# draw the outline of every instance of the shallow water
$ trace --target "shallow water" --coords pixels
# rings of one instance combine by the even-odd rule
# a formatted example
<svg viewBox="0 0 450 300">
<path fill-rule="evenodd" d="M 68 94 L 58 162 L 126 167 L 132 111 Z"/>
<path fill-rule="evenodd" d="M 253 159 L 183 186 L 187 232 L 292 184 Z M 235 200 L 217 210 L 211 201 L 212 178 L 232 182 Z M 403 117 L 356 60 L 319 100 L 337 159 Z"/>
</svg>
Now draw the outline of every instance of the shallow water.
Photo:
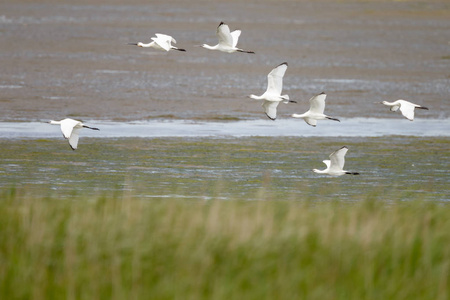
<svg viewBox="0 0 450 300">
<path fill-rule="evenodd" d="M 292 200 L 301 201 L 312 200 L 359 201 L 367 199 L 411 201 L 415 200 L 450 201 L 448 186 L 450 171 L 449 137 L 425 137 L 389 136 L 385 137 L 323 137 L 319 139 L 308 137 L 261 137 L 221 138 L 217 137 L 125 138 L 81 138 L 78 151 L 72 151 L 64 139 L 0 139 L 0 190 L 16 187 L 20 193 L 28 193 L 40 197 L 51 196 L 63 198 L 110 195 L 118 197 L 161 198 L 251 200 Z M 322 169 L 326 167 L 322 162 L 329 154 L 344 145 L 348 147 L 345 169 L 360 172 L 359 176 L 330 177 L 311 172 L 313 168 Z"/>
<path fill-rule="evenodd" d="M 221 137 L 225 136 L 232 137 L 261 136 L 271 137 L 286 136 L 311 137 L 371 137 L 395 135 L 424 137 L 439 136 L 450 137 L 450 119 L 434 120 L 429 119 L 410 121 L 402 119 L 356 118 L 354 119 L 343 119 L 338 124 L 334 121 L 319 121 L 318 127 L 311 127 L 302 120 L 294 119 L 283 119 L 275 121 L 267 120 L 260 120 L 229 122 L 207 122 L 183 120 L 160 121 L 121 122 L 89 121 L 89 125 L 100 128 L 99 132 L 86 129 L 82 131 L 81 136 L 101 138 L 140 137 L 144 138 L 165 137 Z M 0 122 L 0 138 L 60 138 L 60 127 L 41 122 Z"/>
</svg>

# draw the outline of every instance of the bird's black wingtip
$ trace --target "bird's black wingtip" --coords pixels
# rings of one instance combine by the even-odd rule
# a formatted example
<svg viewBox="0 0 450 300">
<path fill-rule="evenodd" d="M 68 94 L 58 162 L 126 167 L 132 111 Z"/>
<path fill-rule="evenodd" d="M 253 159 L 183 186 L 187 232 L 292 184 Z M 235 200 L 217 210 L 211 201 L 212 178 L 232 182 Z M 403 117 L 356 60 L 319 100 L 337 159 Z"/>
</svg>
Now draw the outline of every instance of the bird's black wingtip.
<svg viewBox="0 0 450 300">
<path fill-rule="evenodd" d="M 222 20 L 218 26 L 219 27 L 225 24 Z"/>
<path fill-rule="evenodd" d="M 266 115 L 270 120 L 275 121 L 276 120 L 276 116 L 275 118 L 270 117 L 266 112 Z"/>
<path fill-rule="evenodd" d="M 323 95 L 327 93 L 324 92 L 322 92 L 318 95 Z"/>
</svg>

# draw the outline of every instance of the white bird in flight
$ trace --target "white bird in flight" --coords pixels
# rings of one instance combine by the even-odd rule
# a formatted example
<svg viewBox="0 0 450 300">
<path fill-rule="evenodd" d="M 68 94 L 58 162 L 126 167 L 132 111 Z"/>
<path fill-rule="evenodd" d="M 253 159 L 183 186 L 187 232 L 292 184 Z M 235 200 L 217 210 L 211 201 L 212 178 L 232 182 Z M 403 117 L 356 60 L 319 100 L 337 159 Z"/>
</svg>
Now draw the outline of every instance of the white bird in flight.
<svg viewBox="0 0 450 300">
<path fill-rule="evenodd" d="M 315 127 L 317 124 L 317 120 L 321 120 L 328 119 L 340 122 L 340 120 L 336 118 L 328 116 L 324 114 L 326 94 L 323 91 L 322 93 L 313 97 L 309 100 L 310 104 L 310 108 L 306 113 L 302 114 L 292 114 L 292 117 L 296 118 L 300 118 L 304 119 L 306 123 L 310 125 Z"/>
<path fill-rule="evenodd" d="M 241 33 L 241 30 L 237 30 L 230 32 L 229 26 L 222 22 L 221 22 L 217 28 L 216 32 L 219 42 L 216 46 L 212 46 L 205 44 L 201 45 L 203 48 L 211 50 L 216 50 L 228 53 L 241 52 L 246 53 L 250 53 L 254 54 L 254 51 L 247 51 L 236 47 L 238 42 L 239 37 Z"/>
<path fill-rule="evenodd" d="M 340 176 L 345 174 L 358 175 L 360 174 L 357 172 L 351 172 L 343 170 L 345 162 L 345 156 L 348 150 L 349 149 L 345 146 L 330 154 L 330 160 L 326 160 L 322 161 L 326 164 L 327 168 L 324 170 L 312 169 L 316 173 L 323 174 L 327 174 L 333 176 Z"/>
<path fill-rule="evenodd" d="M 99 130 L 98 128 L 90 127 L 85 125 L 81 122 L 73 119 L 67 118 L 60 121 L 56 121 L 52 120 L 48 123 L 55 125 L 59 125 L 61 126 L 61 130 L 65 139 L 68 139 L 70 147 L 73 148 L 71 149 L 76 151 L 79 138 L 79 132 L 82 128 L 86 128 L 94 130 Z"/>
<path fill-rule="evenodd" d="M 171 43 L 176 44 L 176 40 L 171 36 L 163 34 L 157 33 L 156 32 L 156 37 L 151 38 L 152 42 L 146 44 L 141 42 L 135 43 L 128 43 L 128 45 L 136 45 L 140 47 L 151 47 L 159 50 L 163 50 L 168 51 L 172 49 L 174 50 L 183 51 L 187 51 L 184 49 L 178 48 L 174 46 L 173 47 Z"/>
<path fill-rule="evenodd" d="M 263 100 L 262 106 L 264 107 L 266 115 L 272 120 L 276 120 L 277 108 L 278 104 L 282 101 L 285 103 L 296 103 L 296 101 L 290 100 L 288 95 L 281 95 L 283 84 L 283 77 L 286 71 L 288 66 L 287 62 L 284 62 L 273 69 L 267 76 L 268 80 L 268 84 L 267 89 L 261 96 L 251 95 L 247 97 L 258 100 Z"/>
<path fill-rule="evenodd" d="M 428 110 L 428 108 L 403 100 L 400 99 L 393 102 L 382 101 L 381 103 L 387 106 L 389 106 L 391 111 L 396 111 L 400 109 L 400 111 L 404 117 L 406 117 L 408 120 L 413 121 L 414 119 L 414 109 L 416 108 Z"/>
</svg>

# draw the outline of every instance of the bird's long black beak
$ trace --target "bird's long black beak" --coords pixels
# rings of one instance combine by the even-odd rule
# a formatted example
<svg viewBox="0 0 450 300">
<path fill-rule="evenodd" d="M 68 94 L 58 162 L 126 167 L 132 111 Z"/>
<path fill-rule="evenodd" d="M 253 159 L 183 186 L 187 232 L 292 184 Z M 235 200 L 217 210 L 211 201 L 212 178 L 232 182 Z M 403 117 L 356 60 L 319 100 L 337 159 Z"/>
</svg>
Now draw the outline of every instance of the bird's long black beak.
<svg viewBox="0 0 450 300">
<path fill-rule="evenodd" d="M 139 45 L 136 43 L 127 43 L 127 45 Z"/>
</svg>

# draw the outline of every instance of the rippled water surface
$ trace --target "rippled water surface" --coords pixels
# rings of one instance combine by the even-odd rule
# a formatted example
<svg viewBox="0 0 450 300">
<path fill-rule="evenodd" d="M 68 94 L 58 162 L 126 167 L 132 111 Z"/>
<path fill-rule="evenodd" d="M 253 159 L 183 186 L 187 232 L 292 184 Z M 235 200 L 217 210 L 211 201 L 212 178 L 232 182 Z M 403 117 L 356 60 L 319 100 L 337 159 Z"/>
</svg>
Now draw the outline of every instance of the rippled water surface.
<svg viewBox="0 0 450 300">
<path fill-rule="evenodd" d="M 374 101 L 405 99 L 430 107 L 423 118 L 448 118 L 450 86 L 450 5 L 448 1 L 234 1 L 90 1 L 73 1 L 65 3 L 21 0 L 0 3 L 0 104 L 0 121 L 31 121 L 63 118 L 69 116 L 84 119 L 131 121 L 153 118 L 199 119 L 266 119 L 258 102 L 245 97 L 250 94 L 262 94 L 266 89 L 268 72 L 283 61 L 290 64 L 284 80 L 284 92 L 299 103 L 295 105 L 279 105 L 280 114 L 302 113 L 308 109 L 308 98 L 323 91 L 328 94 L 327 113 L 344 118 L 366 117 L 387 118 L 388 111 L 373 105 Z M 221 21 L 228 23 L 232 29 L 242 29 L 239 47 L 256 51 L 255 55 L 240 53 L 229 54 L 209 51 L 195 45 L 217 43 L 216 28 Z M 172 35 L 186 52 L 165 52 L 125 45 L 130 42 L 148 41 L 156 31 Z"/>
<path fill-rule="evenodd" d="M 34 139 L 30 140 L 0 139 L 0 188 L 15 187 L 33 194 L 43 196 L 50 195 L 64 198 L 76 196 L 122 195 L 126 197 L 160 198 L 173 197 L 200 199 L 231 199 L 313 200 L 359 201 L 370 198 L 382 200 L 428 200 L 449 201 L 448 182 L 450 165 L 449 138 L 388 136 L 371 138 L 352 137 L 336 138 L 261 137 L 221 138 L 204 137 L 188 138 L 86 138 L 80 139 L 79 149 L 73 152 L 64 139 Z M 348 147 L 345 169 L 360 172 L 359 176 L 330 177 L 313 173 L 312 168 L 322 169 L 326 167 L 322 162 L 329 154 L 344 145 Z"/>
<path fill-rule="evenodd" d="M 61 2 L 20 0 L 0 3 L 0 188 L 21 187 L 20 191 L 45 196 L 97 195 L 107 193 L 153 198 L 165 197 L 238 199 L 324 199 L 356 201 L 370 197 L 391 200 L 405 199 L 448 200 L 449 157 L 450 65 L 450 3 L 446 1 L 194 1 L 81 1 Z M 283 91 L 299 103 L 279 106 L 277 122 L 266 119 L 259 102 L 245 97 L 250 94 L 262 94 L 266 89 L 268 72 L 281 62 L 288 62 Z M 254 55 L 240 53 L 228 54 L 208 51 L 195 45 L 216 43 L 215 29 L 222 20 L 233 29 L 242 29 L 239 47 L 255 51 Z M 322 121 L 314 129 L 299 120 L 290 119 L 289 114 L 308 111 L 308 99 L 323 91 L 327 93 L 327 114 L 340 118 L 342 122 Z M 79 119 L 102 129 L 98 132 L 83 130 L 77 152 L 70 150 L 59 129 L 43 122 L 67 117 Z M 360 172 L 360 176 L 325 177 L 314 174 L 310 169 L 323 167 L 322 160 L 344 144 L 350 147 L 345 168 Z M 147 41 L 156 32 L 172 35 L 186 52 L 166 52 L 130 46 L 128 42 Z M 419 111 L 412 123 L 375 102 L 400 98 L 429 107 L 429 111 Z"/>
</svg>

